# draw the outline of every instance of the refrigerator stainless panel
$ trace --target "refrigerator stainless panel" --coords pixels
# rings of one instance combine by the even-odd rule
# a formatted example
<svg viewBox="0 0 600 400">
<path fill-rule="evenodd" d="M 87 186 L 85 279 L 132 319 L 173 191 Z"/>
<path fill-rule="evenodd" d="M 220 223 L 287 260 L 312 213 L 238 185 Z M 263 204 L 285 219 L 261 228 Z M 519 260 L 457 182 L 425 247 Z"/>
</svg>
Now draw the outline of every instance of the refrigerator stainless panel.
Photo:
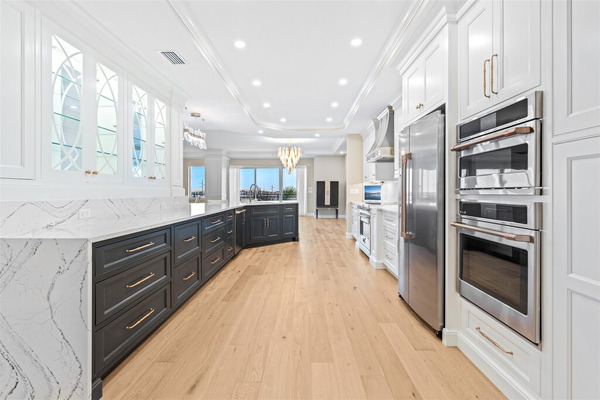
<svg viewBox="0 0 600 400">
<path fill-rule="evenodd" d="M 411 307 L 420 317 L 438 332 L 444 327 L 444 212 L 444 115 L 439 110 L 421 119 L 402 132 L 400 137 L 408 146 L 400 151 L 406 153 L 410 152 L 411 156 L 405 169 L 407 182 L 406 187 L 406 210 L 401 211 L 405 213 L 407 237 L 402 239 L 399 272 L 399 292 Z"/>
</svg>

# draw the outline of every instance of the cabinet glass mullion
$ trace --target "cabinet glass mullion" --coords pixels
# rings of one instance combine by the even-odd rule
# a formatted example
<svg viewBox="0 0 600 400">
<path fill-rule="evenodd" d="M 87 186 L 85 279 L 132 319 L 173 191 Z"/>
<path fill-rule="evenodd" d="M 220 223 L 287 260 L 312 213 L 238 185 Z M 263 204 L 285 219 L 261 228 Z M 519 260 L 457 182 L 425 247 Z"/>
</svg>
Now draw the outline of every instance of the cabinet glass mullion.
<svg viewBox="0 0 600 400">
<path fill-rule="evenodd" d="M 96 97 L 97 119 L 96 146 L 96 167 L 99 174 L 110 174 L 114 175 L 118 173 L 118 129 L 119 111 L 118 107 L 119 83 L 119 75 L 102 64 L 98 63 L 96 66 Z"/>
<path fill-rule="evenodd" d="M 146 92 L 132 84 L 132 97 L 133 127 L 132 170 L 133 177 L 140 178 L 147 177 L 148 168 L 147 155 L 147 116 L 148 96 Z"/>
</svg>

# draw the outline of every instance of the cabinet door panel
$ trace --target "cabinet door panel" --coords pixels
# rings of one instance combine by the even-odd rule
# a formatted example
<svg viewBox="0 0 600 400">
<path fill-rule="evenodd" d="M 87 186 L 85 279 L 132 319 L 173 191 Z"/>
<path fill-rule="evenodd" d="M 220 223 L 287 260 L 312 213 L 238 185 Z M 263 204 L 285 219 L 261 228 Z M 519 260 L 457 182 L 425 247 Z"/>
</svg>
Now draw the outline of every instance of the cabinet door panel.
<svg viewBox="0 0 600 400">
<path fill-rule="evenodd" d="M 405 102 L 406 106 L 405 113 L 408 121 L 420 113 L 422 108 L 418 106 L 424 103 L 424 73 L 421 62 L 409 69 L 405 74 L 405 79 L 404 86 L 406 87 L 405 96 Z"/>
<path fill-rule="evenodd" d="M 248 220 L 250 221 L 249 236 L 249 242 L 250 244 L 263 241 L 265 240 L 266 218 L 264 217 L 252 217 Z"/>
<path fill-rule="evenodd" d="M 424 63 L 424 105 L 423 109 L 428 108 L 444 98 L 444 56 L 443 35 L 440 35 L 436 41 L 432 43 L 428 52 L 425 56 Z"/>
<path fill-rule="evenodd" d="M 503 101 L 535 87 L 540 84 L 540 60 L 541 42 L 540 20 L 540 0 L 528 0 L 514 1 L 494 1 L 494 47 L 493 54 L 498 54 L 492 59 L 494 68 L 493 83 L 493 89 L 492 100 L 496 102 Z M 488 57 L 492 57 L 491 53 Z"/>
<path fill-rule="evenodd" d="M 267 219 L 266 235 L 266 239 L 272 240 L 276 240 L 281 238 L 281 220 L 279 216 L 269 216 Z"/>
<path fill-rule="evenodd" d="M 492 4 L 488 0 L 477 4 L 459 21 L 459 39 L 460 99 L 460 118 L 463 119 L 484 109 L 490 105 L 490 98 L 485 96 L 490 94 L 490 61 L 486 65 L 486 72 L 484 76 L 484 62 L 491 58 L 493 46 L 492 33 Z M 486 84 L 484 93 L 484 79 Z"/>
<path fill-rule="evenodd" d="M 600 355 L 600 274 L 598 269 L 600 234 L 600 187 L 597 183 L 600 175 L 600 135 L 588 139 L 555 145 L 553 152 L 553 236 L 552 257 L 553 287 L 552 291 L 553 307 L 553 398 L 600 398 L 600 387 L 597 381 L 589 378 L 600 376 L 600 365 L 597 360 Z"/>
<path fill-rule="evenodd" d="M 554 135 L 600 126 L 600 58 L 600 53 L 597 48 L 600 41 L 600 1 L 561 1 L 553 3 L 553 25 L 554 35 L 553 39 L 554 101 Z"/>
</svg>

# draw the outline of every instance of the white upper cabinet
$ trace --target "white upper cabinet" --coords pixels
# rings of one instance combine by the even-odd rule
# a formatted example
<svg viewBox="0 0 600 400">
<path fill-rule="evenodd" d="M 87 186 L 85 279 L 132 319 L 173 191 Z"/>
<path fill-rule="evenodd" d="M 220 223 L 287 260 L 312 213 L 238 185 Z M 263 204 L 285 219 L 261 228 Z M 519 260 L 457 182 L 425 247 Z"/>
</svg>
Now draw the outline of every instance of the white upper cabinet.
<svg viewBox="0 0 600 400">
<path fill-rule="evenodd" d="M 439 105 L 444 100 L 444 81 L 445 49 L 444 42 L 445 36 L 443 31 L 428 45 L 418 57 L 402 74 L 403 96 L 402 106 L 403 122 L 407 123 L 431 110 L 435 106 Z"/>
<path fill-rule="evenodd" d="M 460 108 L 460 119 L 464 119 L 489 107 L 540 85 L 541 74 L 540 70 L 541 50 L 541 21 L 540 0 L 482 0 L 474 5 L 459 21 L 459 60 L 460 82 L 459 96 Z"/>
<path fill-rule="evenodd" d="M 599 49 L 600 37 L 600 1 L 558 1 L 553 3 L 553 43 L 554 135 L 596 127 L 600 125 L 600 53 Z"/>
<path fill-rule="evenodd" d="M 10 3 L 2 1 L 0 5 L 0 157 L 0 178 L 29 179 L 34 179 L 35 93 L 34 49 L 35 21 L 35 12 L 33 8 L 25 3 L 21 2 Z"/>
</svg>

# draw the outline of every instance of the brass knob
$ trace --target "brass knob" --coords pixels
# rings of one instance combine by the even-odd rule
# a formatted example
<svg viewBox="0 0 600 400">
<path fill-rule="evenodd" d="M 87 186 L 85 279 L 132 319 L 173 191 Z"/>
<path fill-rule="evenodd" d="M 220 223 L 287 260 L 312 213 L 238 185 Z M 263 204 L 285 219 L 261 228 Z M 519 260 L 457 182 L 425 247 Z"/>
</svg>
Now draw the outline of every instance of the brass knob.
<svg viewBox="0 0 600 400">
<path fill-rule="evenodd" d="M 85 173 L 86 174 L 88 175 L 92 173 L 91 170 L 86 170 Z"/>
<path fill-rule="evenodd" d="M 92 171 L 93 176 L 94 175 L 98 175 L 98 171 L 97 170 L 93 170 L 95 171 Z"/>
</svg>

